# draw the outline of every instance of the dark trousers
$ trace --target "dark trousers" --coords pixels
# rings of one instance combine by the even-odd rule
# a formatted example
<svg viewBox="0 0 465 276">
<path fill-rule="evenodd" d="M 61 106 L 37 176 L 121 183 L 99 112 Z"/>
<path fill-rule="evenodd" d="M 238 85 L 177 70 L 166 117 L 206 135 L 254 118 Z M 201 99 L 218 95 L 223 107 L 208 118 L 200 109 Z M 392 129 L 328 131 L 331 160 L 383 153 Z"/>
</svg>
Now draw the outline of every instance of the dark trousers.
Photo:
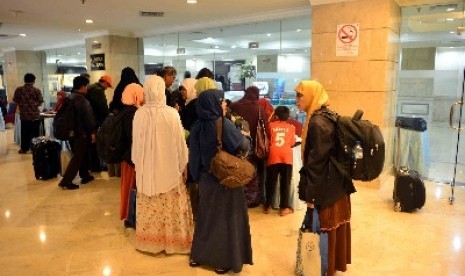
<svg viewBox="0 0 465 276">
<path fill-rule="evenodd" d="M 30 120 L 32 121 L 26 120 L 21 120 L 21 150 L 25 152 L 29 150 L 31 145 L 31 140 L 35 137 L 39 137 L 40 120 Z"/>
<path fill-rule="evenodd" d="M 280 208 L 290 208 L 289 201 L 289 197 L 290 185 L 292 174 L 292 165 L 279 163 L 280 164 L 276 164 L 268 166 L 266 172 L 266 201 L 265 206 L 268 207 L 272 205 L 272 201 L 276 189 L 278 177 L 279 175 L 280 185 Z"/>
<path fill-rule="evenodd" d="M 86 178 L 90 176 L 89 172 L 88 163 L 88 156 L 87 158 L 90 141 L 86 137 L 79 136 L 69 140 L 70 144 L 73 155 L 67 167 L 61 183 L 65 184 L 70 184 L 75 177 L 78 171 L 81 178 Z"/>
</svg>

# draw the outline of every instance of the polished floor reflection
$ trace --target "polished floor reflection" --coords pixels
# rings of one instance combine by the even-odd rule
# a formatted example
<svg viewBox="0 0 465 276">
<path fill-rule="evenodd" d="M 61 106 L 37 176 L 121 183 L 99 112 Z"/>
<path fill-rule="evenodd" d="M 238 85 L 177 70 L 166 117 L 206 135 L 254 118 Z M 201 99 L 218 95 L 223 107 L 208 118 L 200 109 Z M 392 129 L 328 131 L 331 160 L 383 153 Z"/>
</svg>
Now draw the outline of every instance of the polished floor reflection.
<svg viewBox="0 0 465 276">
<path fill-rule="evenodd" d="M 134 231 L 126 229 L 118 219 L 119 197 L 119 178 L 108 178 L 107 173 L 95 174 L 96 180 L 75 191 L 63 191 L 57 187 L 58 179 L 43 181 L 35 180 L 32 168 L 32 155 L 17 155 L 18 147 L 12 143 L 12 132 L 8 129 L 6 152 L 0 152 L 0 275 L 216 275 L 212 270 L 188 267 L 188 256 L 147 255 L 134 250 Z M 358 192 L 352 196 L 353 211 L 352 222 L 352 236 L 353 262 L 346 273 L 337 273 L 342 275 L 465 275 L 465 190 L 457 187 L 455 204 L 451 206 L 448 201 L 450 186 L 427 182 L 427 202 L 423 209 L 412 214 L 394 212 L 392 200 L 392 180 L 380 189 L 358 187 Z M 304 210 L 298 210 L 293 214 L 281 218 L 276 211 L 266 215 L 258 208 L 249 210 L 253 245 L 254 266 L 245 266 L 241 275 L 274 275 L 278 276 L 293 275 L 298 227 L 303 217 Z"/>
</svg>

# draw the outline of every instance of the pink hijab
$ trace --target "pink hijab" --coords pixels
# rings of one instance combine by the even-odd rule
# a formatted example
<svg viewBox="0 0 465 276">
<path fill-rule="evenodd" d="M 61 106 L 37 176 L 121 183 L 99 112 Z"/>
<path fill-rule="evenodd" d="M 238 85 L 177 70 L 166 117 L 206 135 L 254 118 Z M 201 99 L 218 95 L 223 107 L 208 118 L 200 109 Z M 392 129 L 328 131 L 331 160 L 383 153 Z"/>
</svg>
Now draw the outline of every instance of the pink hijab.
<svg viewBox="0 0 465 276">
<path fill-rule="evenodd" d="M 133 105 L 137 107 L 138 108 L 144 104 L 144 90 L 143 88 L 140 84 L 136 83 L 131 83 L 126 86 L 122 94 L 122 103 L 125 105 Z"/>
</svg>

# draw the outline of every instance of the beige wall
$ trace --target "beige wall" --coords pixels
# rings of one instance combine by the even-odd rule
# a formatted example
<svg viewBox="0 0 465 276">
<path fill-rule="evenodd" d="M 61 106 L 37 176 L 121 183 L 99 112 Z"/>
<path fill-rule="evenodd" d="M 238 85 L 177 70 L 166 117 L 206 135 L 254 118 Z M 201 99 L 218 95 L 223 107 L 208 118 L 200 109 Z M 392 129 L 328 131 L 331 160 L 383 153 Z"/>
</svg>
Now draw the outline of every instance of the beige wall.
<svg viewBox="0 0 465 276">
<path fill-rule="evenodd" d="M 23 78 L 26 73 L 33 73 L 36 77 L 36 81 L 35 86 L 43 92 L 44 91 L 42 65 L 43 67 L 43 61 L 45 58 L 45 52 L 41 51 L 11 51 L 4 54 L 5 58 L 5 62 L 3 67 L 4 71 L 5 82 L 7 90 L 8 101 L 12 102 L 15 88 L 24 84 Z"/>
<path fill-rule="evenodd" d="M 363 0 L 312 6 L 312 58 L 311 73 L 312 79 L 320 81 L 326 88 L 330 96 L 332 108 L 342 115 L 352 115 L 356 109 L 363 109 L 364 117 L 379 125 L 382 129 L 386 143 L 386 153 L 385 172 L 390 174 L 392 163 L 392 150 L 393 128 L 395 117 L 396 87 L 399 58 L 399 44 L 400 8 L 394 0 Z M 359 23 L 359 51 L 357 56 L 336 56 L 337 24 Z M 385 175 L 367 185 L 378 188 Z"/>
</svg>

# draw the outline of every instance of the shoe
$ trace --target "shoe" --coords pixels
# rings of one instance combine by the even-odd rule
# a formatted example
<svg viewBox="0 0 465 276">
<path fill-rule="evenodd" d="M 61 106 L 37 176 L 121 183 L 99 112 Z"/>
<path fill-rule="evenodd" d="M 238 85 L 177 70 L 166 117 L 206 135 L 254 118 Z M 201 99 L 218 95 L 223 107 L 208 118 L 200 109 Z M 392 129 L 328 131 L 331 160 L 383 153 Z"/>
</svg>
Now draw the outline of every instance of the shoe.
<svg viewBox="0 0 465 276">
<path fill-rule="evenodd" d="M 81 179 L 81 184 L 86 184 L 94 180 L 95 178 L 92 176 L 87 176 L 89 177 L 85 177 Z"/>
<path fill-rule="evenodd" d="M 270 212 L 271 207 L 269 206 L 263 206 L 263 213 L 265 214 L 269 214 Z"/>
<path fill-rule="evenodd" d="M 78 185 L 71 183 L 65 184 L 61 183 L 60 182 L 58 186 L 62 188 L 64 190 L 72 190 L 79 189 L 79 185 Z"/>
<path fill-rule="evenodd" d="M 294 212 L 293 209 L 289 208 L 283 208 L 285 209 L 281 209 L 279 213 L 280 216 L 285 216 L 289 214 L 292 214 Z"/>
<path fill-rule="evenodd" d="M 217 268 L 214 270 L 216 274 L 225 274 L 231 269 L 225 268 Z"/>
<path fill-rule="evenodd" d="M 20 149 L 18 152 L 18 154 L 26 154 L 27 152 L 28 151 L 24 151 Z"/>
<path fill-rule="evenodd" d="M 201 264 L 196 262 L 192 260 L 190 260 L 189 265 L 189 266 L 193 267 L 197 267 L 201 265 Z"/>
<path fill-rule="evenodd" d="M 128 220 L 124 220 L 124 227 L 127 228 L 131 228 L 136 229 L 135 225 L 131 224 Z"/>
</svg>

